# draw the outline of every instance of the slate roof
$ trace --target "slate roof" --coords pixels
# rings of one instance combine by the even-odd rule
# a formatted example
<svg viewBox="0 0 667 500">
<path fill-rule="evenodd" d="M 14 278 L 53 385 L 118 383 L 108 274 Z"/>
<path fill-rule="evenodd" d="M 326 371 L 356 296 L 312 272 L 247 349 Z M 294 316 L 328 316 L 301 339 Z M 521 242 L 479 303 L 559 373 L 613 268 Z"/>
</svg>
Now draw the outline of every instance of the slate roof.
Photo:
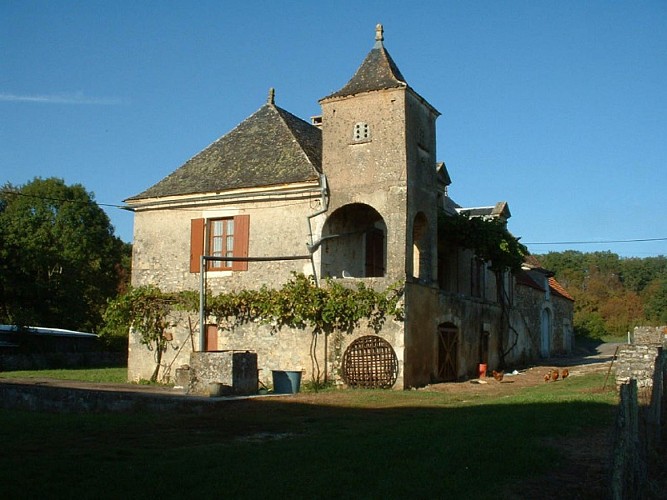
<svg viewBox="0 0 667 500">
<path fill-rule="evenodd" d="M 343 97 L 371 91 L 402 87 L 407 87 L 407 83 L 397 66 L 385 48 L 383 42 L 383 30 L 381 25 L 376 26 L 376 41 L 374 47 L 368 54 L 355 74 L 343 88 L 336 92 L 322 99 L 323 100 L 336 97 Z"/>
<path fill-rule="evenodd" d="M 261 187 L 316 180 L 321 169 L 322 144 L 321 130 L 274 104 L 271 92 L 268 102 L 234 129 L 214 142 L 172 173 L 145 191 L 126 200 L 131 201 L 149 198 L 223 191 L 233 189 Z"/>
<path fill-rule="evenodd" d="M 484 207 L 476 207 L 466 208 L 462 207 L 457 211 L 461 214 L 470 217 L 500 217 L 505 220 L 509 219 L 511 215 L 507 202 L 497 202 L 494 206 Z"/>
</svg>

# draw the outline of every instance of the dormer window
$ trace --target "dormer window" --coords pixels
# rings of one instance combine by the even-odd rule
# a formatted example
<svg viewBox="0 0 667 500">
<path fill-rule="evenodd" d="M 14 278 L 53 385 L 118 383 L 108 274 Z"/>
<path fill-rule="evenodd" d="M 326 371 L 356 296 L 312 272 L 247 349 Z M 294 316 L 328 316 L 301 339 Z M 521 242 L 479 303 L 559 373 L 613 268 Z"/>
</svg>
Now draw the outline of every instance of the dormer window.
<svg viewBox="0 0 667 500">
<path fill-rule="evenodd" d="M 354 142 L 364 142 L 370 140 L 370 128 L 368 124 L 364 122 L 357 122 L 354 127 L 353 138 Z"/>
</svg>

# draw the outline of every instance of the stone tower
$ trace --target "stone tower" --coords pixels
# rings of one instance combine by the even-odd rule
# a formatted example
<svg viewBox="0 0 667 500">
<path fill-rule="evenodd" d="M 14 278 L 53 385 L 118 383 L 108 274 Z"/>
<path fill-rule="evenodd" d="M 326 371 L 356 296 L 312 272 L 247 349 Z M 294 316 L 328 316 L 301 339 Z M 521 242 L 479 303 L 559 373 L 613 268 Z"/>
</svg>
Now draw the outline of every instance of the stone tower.
<svg viewBox="0 0 667 500">
<path fill-rule="evenodd" d="M 386 277 L 391 281 L 399 279 L 429 283 L 436 279 L 437 199 L 435 121 L 440 113 L 409 86 L 385 47 L 382 25 L 377 25 L 374 45 L 352 78 L 342 89 L 320 100 L 322 110 L 323 170 L 327 176 L 330 193 L 328 217 L 323 230 L 322 274 L 340 277 Z"/>
</svg>

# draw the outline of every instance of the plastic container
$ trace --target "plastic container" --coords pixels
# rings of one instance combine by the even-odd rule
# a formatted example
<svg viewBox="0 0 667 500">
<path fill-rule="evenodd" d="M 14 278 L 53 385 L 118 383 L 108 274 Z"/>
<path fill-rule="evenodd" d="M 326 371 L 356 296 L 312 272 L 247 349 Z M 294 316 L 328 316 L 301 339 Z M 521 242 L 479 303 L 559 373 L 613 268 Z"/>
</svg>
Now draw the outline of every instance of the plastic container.
<svg viewBox="0 0 667 500">
<path fill-rule="evenodd" d="M 299 392 L 302 373 L 301 371 L 272 370 L 273 386 L 273 392 L 277 394 L 294 394 Z"/>
<path fill-rule="evenodd" d="M 478 378 L 483 379 L 481 378 L 486 378 L 487 368 L 487 364 L 485 363 L 480 363 L 478 366 Z"/>
</svg>

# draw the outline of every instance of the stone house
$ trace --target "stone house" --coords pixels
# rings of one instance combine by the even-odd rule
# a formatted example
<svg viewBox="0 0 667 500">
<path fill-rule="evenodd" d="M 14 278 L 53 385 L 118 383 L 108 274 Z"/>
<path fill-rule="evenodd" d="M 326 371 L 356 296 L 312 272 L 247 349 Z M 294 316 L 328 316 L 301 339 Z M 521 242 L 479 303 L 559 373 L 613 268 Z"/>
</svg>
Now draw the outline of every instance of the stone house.
<svg viewBox="0 0 667 500">
<path fill-rule="evenodd" d="M 404 318 L 386 322 L 379 334 L 361 325 L 352 335 L 332 335 L 315 342 L 307 332 L 282 328 L 278 333 L 258 323 L 227 330 L 217 327 L 214 318 L 205 318 L 205 335 L 193 335 L 191 318 L 182 318 L 172 335 L 172 346 L 162 357 L 168 377 L 178 365 L 187 364 L 189 351 L 248 350 L 256 352 L 262 380 L 267 380 L 272 370 L 304 370 L 306 379 L 315 375 L 315 363 L 331 378 L 339 379 L 341 355 L 354 345 L 353 341 L 373 334 L 392 354 L 398 365 L 394 388 L 405 388 L 475 376 L 480 362 L 497 368 L 505 348 L 505 365 L 567 349 L 556 330 L 572 324 L 572 308 L 544 306 L 562 298 L 547 281 L 522 280 L 508 273 L 499 277 L 504 286 L 498 288 L 497 277 L 469 250 L 444 247 L 438 231 L 439 213 L 509 218 L 507 203 L 468 210 L 457 205 L 446 193 L 451 180 L 444 163 L 436 161 L 436 120 L 440 113 L 408 84 L 384 46 L 383 28 L 378 24 L 373 47 L 347 85 L 320 100 L 321 114 L 306 122 L 276 105 L 273 89 L 260 109 L 161 181 L 125 202 L 135 214 L 132 285 L 155 284 L 165 291 L 196 290 L 200 287 L 201 255 L 247 259 L 209 262 L 205 271 L 206 287 L 214 293 L 266 286 L 278 288 L 296 272 L 321 278 L 330 276 L 351 287 L 360 280 L 378 290 L 404 281 Z M 153 357 L 131 333 L 129 347 L 129 379 L 147 378 L 152 370 Z M 500 335 L 506 323 L 517 342 Z M 547 348 L 540 349 L 540 328 L 544 328 Z M 498 289 L 507 290 L 509 301 L 498 300 Z M 527 276 L 549 276 L 526 269 Z"/>
</svg>

